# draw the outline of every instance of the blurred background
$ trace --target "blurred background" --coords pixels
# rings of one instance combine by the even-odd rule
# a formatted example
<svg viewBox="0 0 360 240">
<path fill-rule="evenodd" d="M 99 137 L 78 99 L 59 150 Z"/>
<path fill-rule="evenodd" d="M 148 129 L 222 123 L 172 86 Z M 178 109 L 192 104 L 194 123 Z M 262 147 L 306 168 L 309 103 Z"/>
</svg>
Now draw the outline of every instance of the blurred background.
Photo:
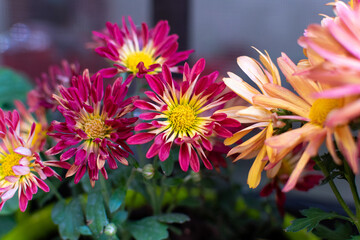
<svg viewBox="0 0 360 240">
<path fill-rule="evenodd" d="M 53 0 L 0 0 L 0 65 L 12 68 L 23 73 L 32 79 L 47 71 L 49 64 L 59 64 L 62 59 L 79 62 L 83 68 L 89 68 L 93 73 L 108 64 L 84 45 L 92 40 L 92 30 L 101 30 L 107 21 L 120 23 L 122 16 L 131 16 L 136 24 L 147 22 L 152 28 L 158 20 L 165 19 L 169 21 L 171 28 L 171 32 L 180 35 L 179 41 L 181 50 L 196 49 L 189 61 L 193 63 L 201 57 L 205 57 L 207 62 L 207 71 L 218 70 L 221 76 L 225 76 L 227 71 L 231 71 L 246 78 L 236 64 L 236 58 L 241 55 L 246 55 L 257 58 L 258 54 L 250 47 L 254 46 L 262 51 L 267 50 L 274 61 L 285 51 L 294 62 L 303 58 L 302 50 L 297 43 L 297 39 L 302 35 L 305 28 L 311 23 L 319 23 L 322 17 L 318 13 L 332 15 L 332 8 L 325 5 L 329 0 L 224 0 L 183 0 L 179 1 L 157 0 Z M 308 205 L 324 207 L 324 197 L 326 197 L 327 207 L 334 210 L 335 199 L 330 189 L 326 187 L 317 187 L 309 193 L 290 193 L 288 204 L 292 204 L 291 208 L 303 208 Z M 251 161 L 236 163 L 239 170 L 239 180 L 245 184 Z M 345 199 L 351 201 L 351 194 L 345 195 Z"/>
<path fill-rule="evenodd" d="M 180 49 L 196 49 L 190 60 L 194 61 L 201 57 L 205 57 L 208 63 L 208 67 L 218 70 L 223 74 L 230 70 L 237 72 L 236 57 L 243 55 L 257 57 L 256 52 L 250 46 L 254 46 L 260 50 L 268 50 L 273 59 L 279 56 L 283 50 L 295 61 L 302 58 L 302 50 L 297 44 L 298 37 L 302 35 L 304 29 L 311 23 L 321 21 L 320 13 L 331 14 L 331 8 L 324 5 L 329 0 L 270 0 L 228 0 L 224 1 L 214 0 L 184 0 L 178 1 L 156 0 L 105 0 L 101 1 L 95 0 L 0 0 L 0 64 L 20 70 L 32 78 L 47 70 L 48 65 L 58 63 L 62 59 L 77 60 L 84 66 L 91 68 L 100 68 L 105 64 L 102 58 L 85 48 L 85 43 L 91 41 L 93 30 L 101 30 L 107 21 L 120 23 L 122 16 L 131 16 L 136 24 L 146 22 L 153 27 L 158 20 L 165 19 L 170 22 L 171 32 L 179 35 Z"/>
</svg>

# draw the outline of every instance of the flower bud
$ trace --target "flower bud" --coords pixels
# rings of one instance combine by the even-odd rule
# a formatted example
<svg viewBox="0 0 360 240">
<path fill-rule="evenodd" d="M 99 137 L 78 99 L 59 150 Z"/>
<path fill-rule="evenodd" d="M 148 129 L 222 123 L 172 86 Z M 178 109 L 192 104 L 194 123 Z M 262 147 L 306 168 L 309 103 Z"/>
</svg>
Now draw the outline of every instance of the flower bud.
<svg viewBox="0 0 360 240">
<path fill-rule="evenodd" d="M 110 236 L 114 236 L 116 233 L 117 229 L 115 224 L 113 223 L 109 223 L 109 224 L 105 226 L 105 232 L 104 230 L 105 235 Z"/>
<path fill-rule="evenodd" d="M 155 174 L 155 170 L 152 164 L 146 164 L 143 168 L 142 173 L 143 177 L 148 180 L 153 178 L 154 174 Z"/>
</svg>

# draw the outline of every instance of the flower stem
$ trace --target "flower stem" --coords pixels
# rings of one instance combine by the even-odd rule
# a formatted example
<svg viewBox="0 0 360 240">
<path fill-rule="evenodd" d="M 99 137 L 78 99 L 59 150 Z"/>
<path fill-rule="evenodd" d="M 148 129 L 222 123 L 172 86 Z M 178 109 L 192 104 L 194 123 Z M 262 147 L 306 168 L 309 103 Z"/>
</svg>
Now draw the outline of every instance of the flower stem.
<svg viewBox="0 0 360 240">
<path fill-rule="evenodd" d="M 360 226 L 358 218 L 354 214 L 347 205 L 340 193 L 333 180 L 329 176 L 330 174 L 328 170 L 322 161 L 318 158 L 314 159 L 321 170 L 324 174 L 325 178 L 328 178 L 330 179 L 329 180 L 329 184 L 338 201 L 344 210 L 351 219 L 357 228 L 359 233 L 360 233 Z"/>
<path fill-rule="evenodd" d="M 357 219 L 360 220 L 360 200 L 359 196 L 355 182 L 355 176 L 352 171 L 350 167 L 346 161 L 344 162 L 345 176 L 345 177 L 347 180 L 350 186 L 350 187 L 353 197 L 355 203 L 356 213 Z"/>
<path fill-rule="evenodd" d="M 61 195 L 54 184 L 49 180 L 47 178 L 46 183 L 49 186 L 50 190 L 56 197 L 59 201 L 63 201 L 65 200 Z"/>
</svg>

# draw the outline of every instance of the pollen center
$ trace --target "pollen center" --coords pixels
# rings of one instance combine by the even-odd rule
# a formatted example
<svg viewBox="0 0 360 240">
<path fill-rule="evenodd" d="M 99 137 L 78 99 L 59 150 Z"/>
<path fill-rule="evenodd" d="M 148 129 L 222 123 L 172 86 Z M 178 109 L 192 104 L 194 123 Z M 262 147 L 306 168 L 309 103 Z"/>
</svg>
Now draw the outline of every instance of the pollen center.
<svg viewBox="0 0 360 240">
<path fill-rule="evenodd" d="M 310 110 L 310 112 L 309 117 L 312 123 L 322 126 L 326 118 L 330 111 L 334 109 L 339 108 L 343 105 L 343 100 L 341 99 L 317 99 L 313 104 Z"/>
<path fill-rule="evenodd" d="M 14 176 L 15 174 L 12 169 L 13 166 L 19 165 L 19 161 L 24 157 L 22 155 L 12 152 L 12 153 L 4 155 L 0 157 L 0 178 L 3 178 L 7 176 Z"/>
<path fill-rule="evenodd" d="M 93 118 L 95 119 L 88 119 L 83 125 L 83 131 L 87 134 L 88 138 L 92 139 L 96 139 L 97 138 L 101 139 L 105 138 L 108 133 L 109 133 L 110 127 L 106 125 L 102 119 L 98 118 Z"/>
<path fill-rule="evenodd" d="M 197 121 L 197 116 L 194 110 L 188 105 L 177 105 L 176 107 L 171 110 L 168 118 L 171 124 L 172 129 L 176 132 L 186 132 L 192 129 L 195 125 Z"/>
<path fill-rule="evenodd" d="M 138 72 L 137 65 L 141 62 L 143 62 L 146 68 L 155 63 L 153 58 L 152 55 L 149 54 L 142 51 L 138 51 L 140 52 L 134 52 L 127 56 L 127 57 L 124 62 L 126 67 L 127 67 L 131 72 L 136 73 Z"/>
</svg>

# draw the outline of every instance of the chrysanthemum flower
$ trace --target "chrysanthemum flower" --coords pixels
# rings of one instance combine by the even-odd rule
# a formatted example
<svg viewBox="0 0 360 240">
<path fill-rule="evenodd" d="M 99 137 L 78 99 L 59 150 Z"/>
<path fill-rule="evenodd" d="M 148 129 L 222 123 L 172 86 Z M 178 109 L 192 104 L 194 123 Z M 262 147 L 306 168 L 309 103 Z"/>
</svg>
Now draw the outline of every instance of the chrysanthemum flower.
<svg viewBox="0 0 360 240">
<path fill-rule="evenodd" d="M 20 135 L 20 117 L 17 111 L 5 113 L 0 108 L 0 136 L 1 140 L 0 145 L 0 198 L 1 196 L 0 211 L 7 200 L 13 197 L 17 190 L 18 192 L 20 211 L 25 211 L 29 200 L 31 200 L 33 195 L 37 193 L 38 188 L 42 189 L 43 191 L 48 192 L 49 188 L 43 180 L 50 176 L 54 176 L 61 179 L 59 175 L 53 171 L 50 167 L 53 166 L 65 168 L 69 168 L 69 164 L 56 161 L 41 161 L 38 153 L 33 151 L 31 147 L 35 133 L 36 123 L 32 124 L 26 142 Z"/>
<path fill-rule="evenodd" d="M 145 93 L 151 101 L 138 100 L 134 103 L 138 108 L 148 111 L 139 115 L 142 120 L 154 120 L 150 122 L 141 123 L 134 128 L 138 131 L 145 130 L 145 132 L 139 133 L 131 137 L 126 141 L 130 144 L 143 144 L 149 142 L 155 138 L 154 142 L 146 154 L 147 159 L 158 155 L 160 160 L 163 161 L 167 159 L 170 153 L 171 147 L 175 144 L 180 146 L 179 159 L 180 168 L 184 171 L 188 171 L 189 164 L 193 171 L 198 172 L 200 168 L 199 156 L 207 169 L 212 169 L 212 166 L 205 154 L 204 149 L 210 151 L 214 148 L 208 139 L 212 134 L 216 134 L 221 137 L 229 137 L 233 134 L 223 127 L 235 127 L 240 125 L 237 121 L 230 119 L 224 113 L 214 114 L 207 111 L 224 103 L 235 96 L 232 92 L 228 93 L 216 98 L 225 88 L 225 83 L 215 83 L 218 73 L 214 72 L 205 76 L 199 77 L 205 66 L 205 59 L 200 59 L 191 70 L 186 63 L 184 67 L 183 81 L 178 85 L 171 76 L 170 70 L 167 65 L 163 65 L 162 72 L 162 80 L 160 76 L 148 75 L 145 76 L 149 85 L 152 90 Z"/>
<path fill-rule="evenodd" d="M 360 18 L 360 5 L 355 5 L 354 9 L 350 6 L 341 1 L 337 1 L 331 5 L 335 5 L 335 12 L 337 16 L 333 18 L 327 16 L 322 20 L 322 24 L 311 24 L 305 31 L 304 36 L 299 39 L 299 43 L 305 50 L 312 66 L 316 68 L 319 67 L 326 67 L 330 69 L 335 66 L 339 69 L 344 68 L 353 70 L 360 71 L 360 26 L 359 22 Z M 329 63 L 335 64 L 329 67 Z M 335 78 L 330 80 L 336 81 Z"/>
<path fill-rule="evenodd" d="M 296 74 L 301 74 L 315 81 L 332 86 L 332 88 L 324 91 L 316 95 L 315 97 L 340 99 L 351 95 L 357 100 L 360 92 L 360 6 L 358 1 L 351 1 L 349 6 L 341 1 L 334 3 L 336 16 L 335 18 L 326 17 L 323 21 L 321 25 L 314 24 L 309 26 L 304 36 L 299 39 L 299 43 L 306 51 L 311 64 L 303 71 Z M 326 125 L 332 127 L 337 125 L 346 124 L 356 117 L 360 116 L 360 99 L 351 103 L 345 104 L 337 110 L 333 111 L 326 121 Z"/>
<path fill-rule="evenodd" d="M 64 60 L 63 59 L 61 66 L 54 65 L 49 67 L 48 74 L 44 73 L 40 77 L 36 79 L 36 88 L 28 93 L 28 98 L 27 102 L 30 107 L 30 111 L 34 111 L 42 107 L 48 109 L 56 109 L 57 103 L 52 97 L 53 93 L 58 94 L 58 90 L 60 85 L 67 87 L 69 87 L 72 77 L 80 74 L 80 68 L 78 64 L 74 63 L 71 64 Z"/>
<path fill-rule="evenodd" d="M 288 81 L 300 96 L 293 93 L 286 89 L 274 84 L 267 84 L 263 87 L 269 96 L 257 95 L 253 97 L 254 104 L 268 108 L 276 108 L 288 110 L 306 122 L 301 128 L 291 130 L 266 140 L 266 144 L 274 149 L 275 157 L 275 162 L 279 161 L 294 149 L 299 143 L 307 143 L 306 148 L 291 175 L 283 190 L 288 191 L 295 187 L 301 173 L 307 164 L 311 157 L 318 154 L 318 150 L 324 141 L 326 141 L 326 145 L 333 158 L 338 164 L 342 162 L 336 154 L 334 145 L 332 140 L 334 136 L 338 147 L 348 162 L 354 173 L 358 173 L 358 151 L 351 133 L 349 125 L 342 125 L 331 127 L 325 125 L 325 121 L 329 113 L 335 109 L 340 108 L 347 102 L 352 100 L 347 98 L 340 99 L 316 99 L 312 97 L 328 87 L 324 84 L 316 83 L 302 76 L 293 75 L 300 70 L 284 53 L 278 60 L 278 64 Z"/>
<path fill-rule="evenodd" d="M 46 118 L 45 109 L 43 108 L 39 108 L 35 110 L 36 120 L 32 114 L 27 110 L 23 103 L 19 101 L 15 101 L 14 103 L 17 109 L 20 114 L 20 123 L 21 121 L 20 136 L 25 140 L 29 135 L 31 127 L 34 122 L 35 124 L 34 136 L 30 145 L 31 150 L 35 152 L 42 151 L 45 143 L 46 143 L 47 133 L 49 126 Z"/>
<path fill-rule="evenodd" d="M 155 27 L 149 30 L 146 23 L 142 23 L 141 30 L 137 28 L 129 16 L 130 29 L 126 24 L 125 17 L 123 17 L 121 29 L 118 25 L 107 22 L 105 32 L 93 32 L 96 41 L 98 46 L 95 50 L 100 56 L 107 58 L 114 62 L 114 67 L 101 70 L 102 74 L 107 77 L 111 77 L 118 73 L 127 72 L 141 77 L 145 74 L 155 74 L 161 72 L 161 65 L 166 64 L 172 72 L 179 72 L 180 70 L 177 64 L 182 61 L 186 60 L 193 51 L 192 50 L 177 52 L 178 46 L 177 40 L 178 36 L 175 34 L 169 35 L 170 28 L 167 21 L 159 21 Z"/>
<path fill-rule="evenodd" d="M 117 161 L 123 164 L 128 165 L 126 158 L 132 152 L 125 142 L 126 139 L 132 135 L 133 127 L 130 125 L 135 122 L 138 118 L 126 118 L 125 115 L 134 109 L 132 103 L 136 97 L 129 98 L 124 100 L 127 92 L 126 83 L 122 84 L 122 79 L 118 78 L 112 86 L 107 86 L 104 94 L 103 81 L 101 74 L 95 75 L 93 82 L 90 79 L 88 70 L 85 70 L 82 76 L 72 78 L 72 87 L 66 88 L 60 85 L 60 96 L 54 95 L 59 104 L 58 109 L 65 118 L 65 122 L 59 122 L 53 121 L 51 128 L 52 133 L 47 134 L 60 140 L 55 146 L 47 151 L 47 154 L 54 155 L 63 152 L 59 160 L 66 161 L 75 155 L 75 160 L 71 167 L 67 172 L 66 177 L 71 176 L 76 173 L 74 182 L 78 183 L 87 170 L 93 186 L 98 178 L 99 170 L 107 179 L 107 173 L 104 166 L 106 161 L 111 169 L 117 169 Z"/>
<path fill-rule="evenodd" d="M 239 154 L 234 161 L 241 159 L 250 159 L 256 157 L 254 162 L 250 170 L 247 181 L 250 188 L 255 188 L 259 185 L 261 178 L 261 173 L 268 161 L 274 162 L 273 150 L 264 144 L 265 140 L 274 134 L 274 128 L 280 128 L 285 124 L 279 120 L 277 115 L 273 112 L 276 108 L 265 108 L 260 106 L 236 106 L 218 111 L 226 114 L 230 117 L 244 124 L 251 124 L 237 132 L 231 137 L 225 140 L 225 145 L 232 145 L 253 131 L 259 131 L 258 133 L 229 151 L 228 155 Z M 258 51 L 260 55 L 260 60 L 264 67 L 260 63 L 253 59 L 245 56 L 241 56 L 236 60 L 239 66 L 257 86 L 258 90 L 233 73 L 229 72 L 229 77 L 223 79 L 224 83 L 232 90 L 249 103 L 253 105 L 253 97 L 256 95 L 267 94 L 263 87 L 268 83 L 272 83 L 281 86 L 281 81 L 278 70 L 271 60 L 269 56 Z"/>
</svg>

